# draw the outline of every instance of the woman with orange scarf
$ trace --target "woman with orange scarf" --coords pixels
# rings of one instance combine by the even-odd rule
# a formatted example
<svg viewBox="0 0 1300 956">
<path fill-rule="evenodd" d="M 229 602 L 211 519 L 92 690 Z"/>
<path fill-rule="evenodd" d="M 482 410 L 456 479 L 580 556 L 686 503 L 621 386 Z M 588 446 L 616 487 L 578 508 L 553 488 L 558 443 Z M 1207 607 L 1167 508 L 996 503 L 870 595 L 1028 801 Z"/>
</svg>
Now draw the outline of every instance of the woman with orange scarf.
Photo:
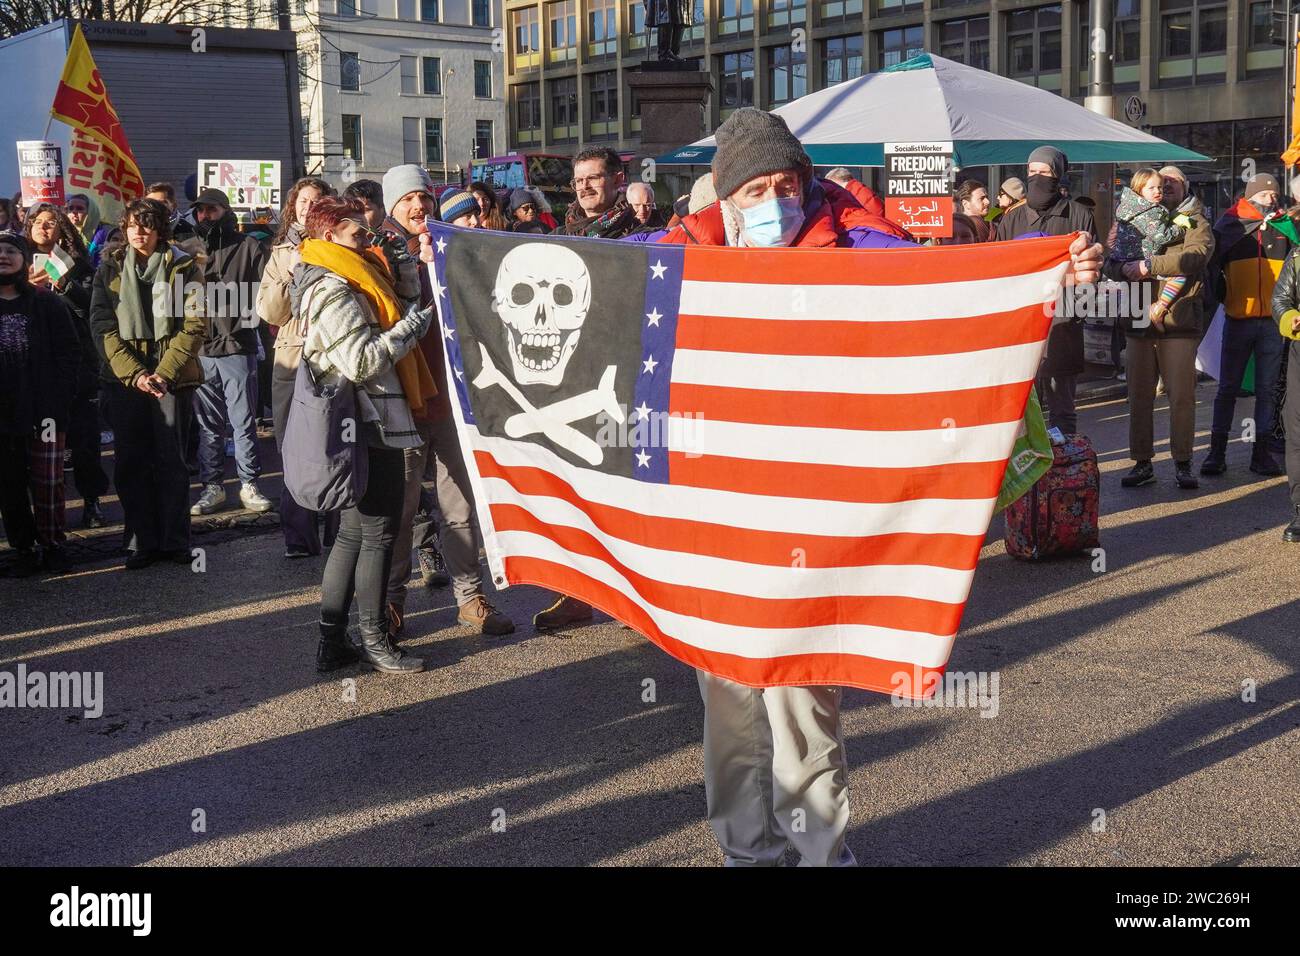
<svg viewBox="0 0 1300 956">
<path fill-rule="evenodd" d="M 357 438 L 367 447 L 369 479 L 361 501 L 341 514 L 339 532 L 324 569 L 317 667 L 323 673 L 363 659 L 375 670 L 390 673 L 423 671 L 423 661 L 400 650 L 390 641 L 386 611 L 386 587 L 404 495 L 404 449 L 422 444 L 414 422 L 438 392 L 417 342 L 429 328 L 433 309 L 418 310 L 399 296 L 385 258 L 369 246 L 361 202 L 324 196 L 314 204 L 305 221 L 308 237 L 299 246 L 302 262 L 294 271 L 290 294 L 294 317 L 305 326 L 303 357 L 322 385 L 354 383 L 360 420 Z M 356 647 L 347 640 L 347 620 L 354 595 L 358 606 L 361 647 Z"/>
</svg>

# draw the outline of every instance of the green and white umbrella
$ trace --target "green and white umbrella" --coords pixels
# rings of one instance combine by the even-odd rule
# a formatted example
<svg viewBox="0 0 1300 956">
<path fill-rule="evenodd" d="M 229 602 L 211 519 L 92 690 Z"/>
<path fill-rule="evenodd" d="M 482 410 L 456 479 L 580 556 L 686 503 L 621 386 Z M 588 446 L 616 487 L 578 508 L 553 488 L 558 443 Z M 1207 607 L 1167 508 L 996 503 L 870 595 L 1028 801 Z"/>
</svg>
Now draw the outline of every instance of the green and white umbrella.
<svg viewBox="0 0 1300 956">
<path fill-rule="evenodd" d="M 1072 163 L 1150 163 L 1208 161 L 1207 157 L 1086 109 L 1057 94 L 932 54 L 922 54 L 878 73 L 864 75 L 805 96 L 773 111 L 784 118 L 817 166 L 883 166 L 883 145 L 887 142 L 952 142 L 957 167 L 1025 163 L 1033 148 L 1047 144 L 1061 149 Z M 659 163 L 674 165 L 705 165 L 711 163 L 716 141 L 711 136 L 658 159 Z"/>
</svg>

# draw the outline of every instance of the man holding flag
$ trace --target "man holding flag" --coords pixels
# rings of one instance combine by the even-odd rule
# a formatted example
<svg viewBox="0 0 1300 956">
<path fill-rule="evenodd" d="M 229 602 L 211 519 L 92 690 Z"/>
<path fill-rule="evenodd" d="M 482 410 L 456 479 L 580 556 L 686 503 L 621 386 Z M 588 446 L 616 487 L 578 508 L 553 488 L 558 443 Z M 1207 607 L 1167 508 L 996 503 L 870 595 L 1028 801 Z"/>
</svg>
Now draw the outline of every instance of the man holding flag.
<svg viewBox="0 0 1300 956">
<path fill-rule="evenodd" d="M 720 200 L 632 255 L 629 247 L 434 229 L 434 278 L 462 443 L 472 467 L 488 559 L 496 581 L 549 586 L 606 610 L 697 671 L 705 708 L 705 777 L 709 819 L 729 865 L 779 865 L 792 845 L 805 865 L 850 865 L 846 763 L 839 714 L 842 685 L 926 698 L 941 677 L 1050 324 L 1050 306 L 1062 281 L 1096 282 L 1102 249 L 1085 235 L 971 249 L 928 250 L 897 239 L 843 189 L 815 178 L 809 158 L 779 116 L 744 107 L 719 128 L 712 173 Z M 586 420 L 597 413 L 626 424 L 668 419 L 666 440 L 648 438 L 640 426 L 616 442 Z M 721 253 L 709 246 L 750 247 L 751 254 Z M 890 249 L 849 256 L 847 249 Z"/>
</svg>

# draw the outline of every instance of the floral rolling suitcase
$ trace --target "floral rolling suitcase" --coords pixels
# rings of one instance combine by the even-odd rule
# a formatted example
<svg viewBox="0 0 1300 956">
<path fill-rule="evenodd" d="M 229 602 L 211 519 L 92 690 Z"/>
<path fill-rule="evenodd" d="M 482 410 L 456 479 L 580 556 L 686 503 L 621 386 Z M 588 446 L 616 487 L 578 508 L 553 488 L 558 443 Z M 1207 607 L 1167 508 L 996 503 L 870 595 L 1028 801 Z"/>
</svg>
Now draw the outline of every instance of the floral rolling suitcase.
<svg viewBox="0 0 1300 956">
<path fill-rule="evenodd" d="M 1085 552 L 1098 546 L 1099 538 L 1098 528 L 1100 483 L 1097 457 L 1089 440 L 1083 435 L 1069 435 L 1063 444 L 1053 446 L 1054 460 L 1052 467 L 1026 494 L 1005 509 L 1006 551 L 1017 559 L 1036 560 L 1051 556 Z"/>
</svg>

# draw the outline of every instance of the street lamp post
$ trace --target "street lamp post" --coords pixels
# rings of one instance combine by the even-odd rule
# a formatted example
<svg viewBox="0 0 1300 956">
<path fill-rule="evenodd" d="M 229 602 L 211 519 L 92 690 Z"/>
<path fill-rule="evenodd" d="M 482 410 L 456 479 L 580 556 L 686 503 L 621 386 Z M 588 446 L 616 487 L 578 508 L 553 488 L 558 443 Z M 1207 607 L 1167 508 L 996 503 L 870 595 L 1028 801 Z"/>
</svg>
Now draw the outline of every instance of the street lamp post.
<svg viewBox="0 0 1300 956">
<path fill-rule="evenodd" d="M 454 75 L 454 68 L 448 66 L 444 71 L 444 78 L 442 87 L 443 103 L 443 121 L 440 140 L 440 145 L 443 161 L 443 183 L 448 182 L 448 140 L 449 136 L 448 117 L 448 78 Z"/>
</svg>

